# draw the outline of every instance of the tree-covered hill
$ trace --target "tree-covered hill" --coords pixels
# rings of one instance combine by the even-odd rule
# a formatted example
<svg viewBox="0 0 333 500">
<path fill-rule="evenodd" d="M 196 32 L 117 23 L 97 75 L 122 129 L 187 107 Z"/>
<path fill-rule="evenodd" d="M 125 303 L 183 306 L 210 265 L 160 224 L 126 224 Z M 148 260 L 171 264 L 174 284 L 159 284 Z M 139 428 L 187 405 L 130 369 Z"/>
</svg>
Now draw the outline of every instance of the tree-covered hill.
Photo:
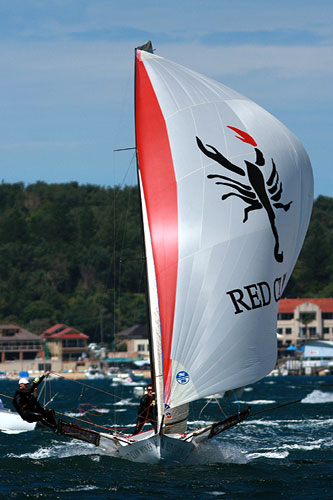
<svg viewBox="0 0 333 500">
<path fill-rule="evenodd" d="M 117 188 L 104 188 L 90 185 L 80 186 L 76 183 L 50 185 L 39 182 L 26 187 L 22 184 L 0 184 L 0 322 L 5 323 L 17 323 L 37 333 L 56 322 L 64 322 L 81 329 L 93 339 L 111 340 L 114 330 L 146 321 L 142 244 L 138 192 L 135 187 Z"/>
<path fill-rule="evenodd" d="M 112 341 L 114 331 L 139 323 L 146 323 L 144 264 L 142 245 L 138 191 L 136 187 L 110 188 L 89 185 L 81 186 L 76 183 L 50 185 L 40 182 L 26 187 L 22 183 L 0 185 L 0 323 L 17 323 L 37 333 L 57 322 L 66 323 L 77 328 L 90 335 L 92 340 Z M 302 297 L 311 296 L 324 297 L 333 295 L 333 258 L 331 250 L 333 241 L 333 198 L 320 196 L 315 202 L 310 226 L 303 249 L 285 293 L 289 297 Z"/>
<path fill-rule="evenodd" d="M 314 203 L 312 215 L 306 238 L 300 255 L 293 273 L 285 291 L 284 297 L 288 297 L 292 298 L 299 297 L 333 297 L 333 291 L 333 198 L 324 196 L 319 196 Z"/>
</svg>

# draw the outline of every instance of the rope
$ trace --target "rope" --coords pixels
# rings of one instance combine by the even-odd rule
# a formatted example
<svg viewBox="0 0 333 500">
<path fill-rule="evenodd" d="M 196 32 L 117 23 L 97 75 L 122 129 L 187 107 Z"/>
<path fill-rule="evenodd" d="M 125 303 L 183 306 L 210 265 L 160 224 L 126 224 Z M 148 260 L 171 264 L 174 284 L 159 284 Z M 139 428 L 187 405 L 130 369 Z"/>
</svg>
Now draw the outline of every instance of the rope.
<svg viewBox="0 0 333 500">
<path fill-rule="evenodd" d="M 4 394 L 0 394 L 0 396 L 5 397 L 9 399 L 14 399 L 12 398 L 14 397 L 10 396 Z"/>
<path fill-rule="evenodd" d="M 63 416 L 67 418 L 71 418 L 78 421 L 79 423 L 83 423 L 92 425 L 99 428 L 110 431 L 114 431 L 116 430 L 115 428 L 99 425 L 89 420 L 91 419 L 85 420 L 84 420 L 80 417 L 69 417 L 68 415 L 61 412 L 55 410 L 55 413 L 59 415 Z M 131 427 L 119 427 L 118 429 L 117 427 L 117 431 L 129 428 Z"/>
<path fill-rule="evenodd" d="M 240 402 L 238 400 L 234 390 L 232 390 L 235 400 L 238 406 L 238 417 L 240 423 Z"/>
<path fill-rule="evenodd" d="M 46 401 L 46 388 L 47 378 L 46 376 L 44 380 L 43 380 L 41 389 L 37 398 L 38 402 L 41 398 L 43 394 L 44 396 L 44 402 L 43 406 L 45 407 Z M 50 391 L 50 395 L 51 397 L 51 393 Z"/>
<path fill-rule="evenodd" d="M 297 403 L 301 401 L 302 401 L 302 399 L 298 399 L 298 400 L 293 401 L 281 404 L 281 405 L 276 406 L 272 407 L 262 410 L 259 411 L 255 413 L 251 414 L 251 417 L 255 416 L 259 414 L 273 410 L 286 406 Z"/>
<path fill-rule="evenodd" d="M 102 416 L 102 414 L 99 409 L 95 406 L 89 403 L 84 403 L 81 407 L 81 403 L 78 408 L 81 414 L 82 417 L 83 413 L 85 415 L 98 416 Z M 99 414 L 93 413 L 90 412 L 83 408 L 86 406 L 90 406 L 100 412 Z M 94 421 L 93 423 L 87 416 L 89 422 L 93 425 L 95 425 Z M 79 420 L 80 422 L 81 420 L 81 416 Z"/>
<path fill-rule="evenodd" d="M 215 400 L 220 410 L 220 411 L 216 417 L 215 420 L 217 420 L 220 414 L 222 414 L 226 419 L 227 415 L 224 411 L 222 406 L 220 404 L 217 398 L 215 398 Z"/>
<path fill-rule="evenodd" d="M 44 404 L 44 408 L 45 408 L 51 403 L 52 403 L 55 398 L 59 393 L 58 391 L 54 396 L 52 396 L 50 400 Z"/>
<path fill-rule="evenodd" d="M 210 398 L 203 407 L 200 412 L 198 417 L 200 420 L 201 415 L 204 410 L 209 404 L 213 399 L 214 398 Z"/>
<path fill-rule="evenodd" d="M 224 412 L 223 408 L 220 404 L 219 400 L 215 397 L 211 397 L 203 407 L 200 412 L 198 417 L 200 420 L 201 416 L 201 415 L 205 408 L 206 408 L 214 399 L 217 404 L 219 408 L 220 411 L 219 412 L 216 416 L 214 420 L 218 420 L 219 415 L 221 414 L 225 417 L 227 417 L 226 413 Z"/>
<path fill-rule="evenodd" d="M 82 386 L 82 390 L 79 399 L 78 408 L 81 413 L 89 413 L 81 409 L 86 405 L 95 406 L 89 403 L 85 403 L 81 406 L 80 400 L 83 395 L 83 388 L 85 387 L 101 392 L 105 394 L 113 397 L 122 400 L 122 397 L 112 393 L 103 390 L 76 380 L 71 379 L 67 379 L 67 378 L 55 372 L 50 372 L 54 375 L 65 380 L 68 380 L 74 383 L 76 383 Z M 86 423 L 105 430 L 114 431 L 114 428 L 99 425 L 93 422 L 88 418 L 88 420 L 82 420 L 82 417 L 76 418 L 78 417 L 71 417 L 79 422 Z M 132 428 L 130 427 L 119 427 L 118 430 L 122 430 Z M 67 415 L 56 411 L 60 415 L 68 417 Z M 101 416 L 102 414 L 98 415 L 90 413 L 90 414 L 94 416 Z M 98 407 L 93 407 L 96 408 L 98 411 Z"/>
<path fill-rule="evenodd" d="M 67 379 L 67 378 L 57 373 L 53 372 L 50 372 L 54 375 L 67 381 L 72 381 L 70 382 L 76 383 L 85 387 L 87 387 L 96 391 L 98 391 L 118 399 L 122 401 L 122 397 L 115 394 L 111 393 L 108 392 L 93 386 L 91 386 L 82 382 L 75 380 L 71 379 Z"/>
</svg>

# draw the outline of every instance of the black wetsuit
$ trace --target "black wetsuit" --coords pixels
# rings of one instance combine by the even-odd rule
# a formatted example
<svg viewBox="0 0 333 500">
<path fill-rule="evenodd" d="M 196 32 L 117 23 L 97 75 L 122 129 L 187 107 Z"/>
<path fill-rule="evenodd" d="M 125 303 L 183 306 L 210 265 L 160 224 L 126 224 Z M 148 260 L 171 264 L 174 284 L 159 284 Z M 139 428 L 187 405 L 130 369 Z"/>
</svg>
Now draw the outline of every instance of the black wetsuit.
<svg viewBox="0 0 333 500">
<path fill-rule="evenodd" d="M 157 425 L 156 410 L 156 402 L 153 395 L 146 394 L 141 398 L 138 410 L 138 417 L 136 427 L 132 435 L 138 434 L 143 429 L 144 424 L 148 422 L 152 424 L 155 430 Z"/>
<path fill-rule="evenodd" d="M 13 405 L 24 421 L 31 422 L 39 422 L 55 430 L 57 425 L 54 410 L 43 408 L 38 401 L 34 391 L 46 376 L 44 375 L 39 378 L 38 377 L 31 383 L 29 388 L 25 389 L 18 389 L 15 393 L 13 400 Z"/>
</svg>

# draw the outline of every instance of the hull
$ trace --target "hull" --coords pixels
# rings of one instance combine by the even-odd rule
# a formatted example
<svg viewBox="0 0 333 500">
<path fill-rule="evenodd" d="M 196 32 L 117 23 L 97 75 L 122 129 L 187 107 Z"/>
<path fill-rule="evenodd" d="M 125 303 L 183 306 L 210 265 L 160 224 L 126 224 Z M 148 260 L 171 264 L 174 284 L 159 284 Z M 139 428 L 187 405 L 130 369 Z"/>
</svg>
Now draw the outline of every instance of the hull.
<svg viewBox="0 0 333 500">
<path fill-rule="evenodd" d="M 19 414 L 15 412 L 11 412 L 10 410 L 0 410 L 0 431 L 4 432 L 13 433 L 18 433 L 23 432 L 30 431 L 34 430 L 36 426 L 36 422 L 30 423 L 25 421 L 21 418 Z"/>
<path fill-rule="evenodd" d="M 154 434 L 150 431 L 131 438 L 127 438 L 101 433 L 100 444 L 99 446 L 105 450 L 110 455 L 135 462 L 155 464 L 162 462 L 169 465 L 182 463 L 187 459 L 196 446 L 191 442 L 182 440 L 182 435 L 164 435 Z"/>
<path fill-rule="evenodd" d="M 98 445 L 113 456 L 123 458 L 134 462 L 147 463 L 153 464 L 163 462 L 167 465 L 176 465 L 183 464 L 190 456 L 197 446 L 213 438 L 217 435 L 244 421 L 249 416 L 251 407 L 217 422 L 187 434 L 182 433 L 172 434 L 155 434 L 153 430 L 146 431 L 135 436 L 125 436 L 121 435 L 100 433 L 99 438 Z"/>
<path fill-rule="evenodd" d="M 222 420 L 188 433 L 181 431 L 174 433 L 161 434 L 157 433 L 152 429 L 133 435 L 118 434 L 117 432 L 109 433 L 97 432 L 91 429 L 81 427 L 75 424 L 58 419 L 58 433 L 67 436 L 84 441 L 99 447 L 108 455 L 113 457 L 120 458 L 135 462 L 152 464 L 163 463 L 166 465 L 177 465 L 184 464 L 198 446 L 213 438 L 217 435 L 244 421 L 250 415 L 250 406 L 248 408 L 226 418 Z"/>
</svg>

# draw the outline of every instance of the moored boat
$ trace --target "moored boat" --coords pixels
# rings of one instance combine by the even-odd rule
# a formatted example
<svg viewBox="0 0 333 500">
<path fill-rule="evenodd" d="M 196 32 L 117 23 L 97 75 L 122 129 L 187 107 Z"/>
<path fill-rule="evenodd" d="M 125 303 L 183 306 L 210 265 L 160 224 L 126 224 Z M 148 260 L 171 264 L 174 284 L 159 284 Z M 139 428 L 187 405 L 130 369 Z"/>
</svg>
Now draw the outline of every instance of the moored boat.
<svg viewBox="0 0 333 500">
<path fill-rule="evenodd" d="M 2 408 L 4 409 L 0 409 L 0 431 L 7 433 L 19 433 L 34 430 L 36 426 L 36 422 L 31 423 L 24 421 L 18 413 L 10 410 L 11 409 Z"/>
<path fill-rule="evenodd" d="M 90 380 L 100 379 L 104 379 L 108 376 L 107 375 L 102 369 L 97 366 L 91 365 L 87 370 L 85 373 L 85 377 Z"/>
</svg>

